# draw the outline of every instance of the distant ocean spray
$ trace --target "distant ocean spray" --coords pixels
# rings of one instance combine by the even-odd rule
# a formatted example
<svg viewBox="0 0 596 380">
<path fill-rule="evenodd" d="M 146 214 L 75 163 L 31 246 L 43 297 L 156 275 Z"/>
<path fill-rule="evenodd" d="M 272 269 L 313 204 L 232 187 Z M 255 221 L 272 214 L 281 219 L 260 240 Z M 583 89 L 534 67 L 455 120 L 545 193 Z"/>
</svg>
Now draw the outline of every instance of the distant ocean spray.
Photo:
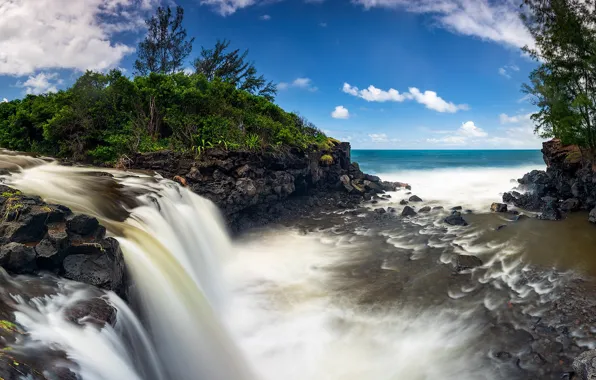
<svg viewBox="0 0 596 380">
<path fill-rule="evenodd" d="M 534 169 L 544 169 L 545 165 L 540 150 L 353 150 L 352 160 L 358 162 L 364 172 L 373 173 L 385 180 L 406 182 L 413 186 L 413 193 L 446 206 L 462 205 L 477 210 L 486 210 L 490 203 L 501 199 L 501 194 L 516 186 L 515 179 Z"/>
</svg>

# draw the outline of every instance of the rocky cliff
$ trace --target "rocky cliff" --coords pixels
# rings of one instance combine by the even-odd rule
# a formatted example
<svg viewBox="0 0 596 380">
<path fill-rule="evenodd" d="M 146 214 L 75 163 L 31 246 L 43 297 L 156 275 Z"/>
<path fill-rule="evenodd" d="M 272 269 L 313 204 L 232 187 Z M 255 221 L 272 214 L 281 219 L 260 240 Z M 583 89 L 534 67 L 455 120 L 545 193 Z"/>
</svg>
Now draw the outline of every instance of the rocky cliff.
<svg viewBox="0 0 596 380">
<path fill-rule="evenodd" d="M 532 211 L 539 211 L 541 219 L 557 220 L 565 217 L 567 213 L 579 210 L 591 211 L 589 220 L 596 223 L 596 172 L 591 160 L 586 153 L 581 151 L 577 146 L 569 145 L 563 145 L 560 140 L 554 139 L 543 144 L 542 154 L 547 167 L 546 171 L 535 170 L 525 175 L 520 179 L 518 188 L 514 191 L 503 194 L 503 200 L 518 207 Z"/>
<path fill-rule="evenodd" d="M 330 208 L 345 207 L 357 204 L 365 197 L 369 198 L 402 185 L 382 181 L 377 177 L 362 173 L 357 164 L 351 162 L 349 143 L 339 143 L 327 151 L 293 149 L 285 151 L 267 151 L 263 152 L 208 150 L 199 157 L 170 151 L 134 155 L 126 165 L 128 169 L 147 170 L 154 171 L 166 178 L 175 180 L 218 205 L 234 231 L 267 223 L 278 218 L 300 213 L 305 208 L 319 207 Z"/>
</svg>

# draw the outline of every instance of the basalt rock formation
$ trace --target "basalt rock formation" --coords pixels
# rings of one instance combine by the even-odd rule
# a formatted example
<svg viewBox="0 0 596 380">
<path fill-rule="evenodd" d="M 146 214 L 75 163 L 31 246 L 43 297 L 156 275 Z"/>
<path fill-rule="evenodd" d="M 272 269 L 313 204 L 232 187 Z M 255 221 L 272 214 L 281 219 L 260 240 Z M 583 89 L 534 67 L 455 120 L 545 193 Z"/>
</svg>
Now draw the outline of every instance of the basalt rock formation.
<svg viewBox="0 0 596 380">
<path fill-rule="evenodd" d="M 559 220 L 567 213 L 579 210 L 593 210 L 596 206 L 596 172 L 591 160 L 586 152 L 582 152 L 577 146 L 569 145 L 563 145 L 560 140 L 554 139 L 544 143 L 542 151 L 544 160 L 547 166 L 546 171 L 536 170 L 526 174 L 518 181 L 519 185 L 517 189 L 503 194 L 503 201 L 520 208 L 541 213 L 539 217 L 546 220 Z M 596 211 L 592 212 L 596 215 Z"/>
</svg>

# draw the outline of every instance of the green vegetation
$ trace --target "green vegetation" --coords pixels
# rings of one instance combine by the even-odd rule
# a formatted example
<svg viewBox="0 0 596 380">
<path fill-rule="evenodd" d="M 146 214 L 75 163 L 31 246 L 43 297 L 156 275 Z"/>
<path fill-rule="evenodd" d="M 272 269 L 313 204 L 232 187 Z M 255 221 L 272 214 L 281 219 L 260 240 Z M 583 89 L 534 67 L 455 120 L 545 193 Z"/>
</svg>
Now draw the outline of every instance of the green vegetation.
<svg viewBox="0 0 596 380">
<path fill-rule="evenodd" d="M 530 83 L 523 86 L 523 90 L 529 94 L 540 110 L 531 117 L 536 123 L 536 132 L 546 138 L 557 137 L 567 144 L 576 144 L 594 153 L 596 152 L 596 29 L 593 24 L 596 19 L 596 2 L 592 0 L 525 0 L 522 9 L 522 17 L 536 41 L 535 49 L 526 47 L 525 51 L 541 65 L 530 74 Z"/>
<path fill-rule="evenodd" d="M 285 111 L 272 102 L 276 86 L 258 75 L 254 65 L 246 62 L 247 52 L 228 51 L 229 41 L 218 42 L 214 50 L 202 49 L 201 55 L 194 62 L 197 71 L 193 73 L 181 72 L 182 62 L 190 53 L 192 40 L 187 40 L 185 31 L 182 27 L 183 11 L 178 7 L 174 15 L 169 9 L 160 8 L 155 17 L 147 20 L 148 32 L 146 39 L 139 44 L 139 55 L 135 66 L 138 76 L 131 79 L 116 69 L 107 73 L 86 72 L 67 90 L 0 103 L 0 146 L 12 150 L 27 151 L 79 160 L 114 163 L 129 153 L 170 149 L 201 154 L 207 149 L 217 147 L 225 149 L 282 149 L 286 147 L 308 148 L 314 145 L 326 149 L 335 144 L 313 125 L 301 116 Z"/>
<path fill-rule="evenodd" d="M 326 165 L 330 165 L 333 164 L 334 159 L 333 158 L 331 155 L 325 154 L 320 158 L 320 162 Z"/>
</svg>

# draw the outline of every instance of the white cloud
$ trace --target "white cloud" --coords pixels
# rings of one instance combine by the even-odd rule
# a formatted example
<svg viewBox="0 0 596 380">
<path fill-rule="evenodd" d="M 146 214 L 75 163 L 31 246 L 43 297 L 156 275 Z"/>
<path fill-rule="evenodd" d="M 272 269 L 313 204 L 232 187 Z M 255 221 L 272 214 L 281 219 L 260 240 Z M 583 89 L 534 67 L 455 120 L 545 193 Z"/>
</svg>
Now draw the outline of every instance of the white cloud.
<svg viewBox="0 0 596 380">
<path fill-rule="evenodd" d="M 421 104 L 423 104 L 428 108 L 434 110 L 438 112 L 443 112 L 454 113 L 460 110 L 468 110 L 469 108 L 467 104 L 456 105 L 451 102 L 447 102 L 438 96 L 436 92 L 432 91 L 426 91 L 422 93 L 416 88 L 410 88 L 409 91 L 414 100 Z"/>
<path fill-rule="evenodd" d="M 260 19 L 266 21 L 270 20 L 271 18 L 271 16 L 267 14 L 260 16 Z"/>
<path fill-rule="evenodd" d="M 195 73 L 195 69 L 191 67 L 188 67 L 184 68 L 183 72 L 187 75 L 191 75 Z"/>
<path fill-rule="evenodd" d="M 356 3 L 363 5 L 366 9 L 377 7 L 400 9 L 415 13 L 426 13 L 434 15 L 439 25 L 455 33 L 495 42 L 506 46 L 518 48 L 526 45 L 534 47 L 534 41 L 529 32 L 519 17 L 519 2 L 515 0 L 425 0 L 352 0 Z"/>
<path fill-rule="evenodd" d="M 488 133 L 487 133 L 482 129 L 476 126 L 473 121 L 470 121 L 463 123 L 461 127 L 458 129 L 458 133 L 463 136 L 468 137 L 484 137 L 488 136 Z"/>
<path fill-rule="evenodd" d="M 134 48 L 125 44 L 112 42 L 111 37 L 116 33 L 127 30 L 137 30 L 144 27 L 143 18 L 145 14 L 157 0 L 35 0 L 13 0 L 0 2 L 0 74 L 17 75 L 29 75 L 39 70 L 50 69 L 104 70 L 116 67 L 123 57 L 134 52 Z"/>
<path fill-rule="evenodd" d="M 334 111 L 331 114 L 332 117 L 336 119 L 347 119 L 350 117 L 349 110 L 341 105 L 340 106 L 336 106 Z"/>
<path fill-rule="evenodd" d="M 309 91 L 314 92 L 318 90 L 317 86 L 312 86 L 312 81 L 310 78 L 300 77 L 302 78 L 297 78 L 293 81 L 290 83 L 285 82 L 281 82 L 277 84 L 277 89 L 279 90 L 283 90 L 293 87 L 291 88 L 296 88 L 305 89 Z"/>
<path fill-rule="evenodd" d="M 210 6 L 218 13 L 222 16 L 227 16 L 235 13 L 238 9 L 242 9 L 256 4 L 259 2 L 263 3 L 268 0 L 263 1 L 251 0 L 201 0 L 201 4 Z"/>
<path fill-rule="evenodd" d="M 371 85 L 366 89 L 360 89 L 347 83 L 344 83 L 342 91 L 353 96 L 357 96 L 370 102 L 385 102 L 389 101 L 396 102 L 402 102 L 406 100 L 414 100 L 430 109 L 440 112 L 456 113 L 459 110 L 467 110 L 470 108 L 465 104 L 457 105 L 451 102 L 448 102 L 438 96 L 436 92 L 430 91 L 421 92 L 418 88 L 411 87 L 408 92 L 402 93 L 392 88 L 388 90 L 382 90 Z"/>
<path fill-rule="evenodd" d="M 513 64 L 514 65 L 507 65 L 499 68 L 498 73 L 499 71 L 499 74 L 507 78 L 507 79 L 511 79 L 511 75 L 510 75 L 509 71 L 519 71 L 520 69 L 519 67 Z"/>
<path fill-rule="evenodd" d="M 511 124 L 523 122 L 531 122 L 531 117 L 533 113 L 524 114 L 512 116 L 508 116 L 508 115 L 503 113 L 499 116 L 501 124 Z"/>
<path fill-rule="evenodd" d="M 372 142 L 377 143 L 388 142 L 389 140 L 386 134 L 385 133 L 382 133 L 378 134 L 370 134 L 368 135 L 370 138 Z"/>
<path fill-rule="evenodd" d="M 57 86 L 64 82 L 58 78 L 58 73 L 48 73 L 42 72 L 35 75 L 29 76 L 25 82 L 17 82 L 15 86 L 25 88 L 25 94 L 41 95 L 40 94 L 56 92 L 58 91 Z"/>
<path fill-rule="evenodd" d="M 500 75 L 505 77 L 509 79 L 512 77 L 508 74 L 508 73 L 506 69 L 504 67 L 500 67 L 498 71 Z"/>
<path fill-rule="evenodd" d="M 7 98 L 3 98 L 2 102 L 4 103 L 8 103 L 9 102 Z"/>
<path fill-rule="evenodd" d="M 477 142 L 483 138 L 488 136 L 488 133 L 481 128 L 475 125 L 474 121 L 468 121 L 459 126 L 461 127 L 454 131 L 433 131 L 434 133 L 441 134 L 451 134 L 448 136 L 437 138 L 431 138 L 427 139 L 427 142 L 435 144 L 450 145 L 458 145 L 465 146 Z"/>
</svg>

